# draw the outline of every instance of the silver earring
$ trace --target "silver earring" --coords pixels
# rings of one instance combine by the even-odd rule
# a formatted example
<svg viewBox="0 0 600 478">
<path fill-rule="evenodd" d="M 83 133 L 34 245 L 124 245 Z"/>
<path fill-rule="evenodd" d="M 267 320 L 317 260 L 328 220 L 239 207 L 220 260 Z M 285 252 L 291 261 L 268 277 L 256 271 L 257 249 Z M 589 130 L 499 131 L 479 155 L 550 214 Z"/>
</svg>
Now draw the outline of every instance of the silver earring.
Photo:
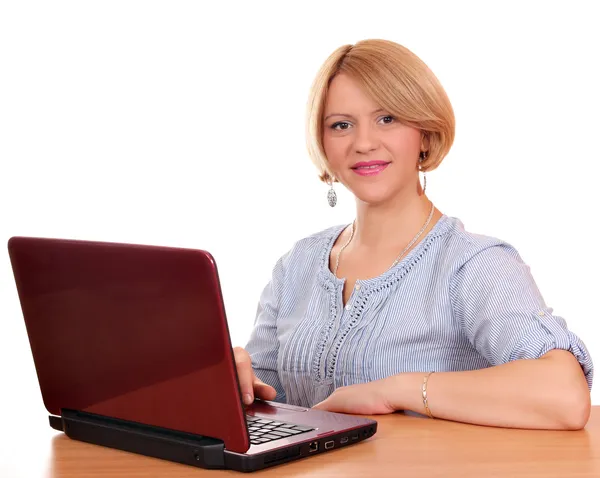
<svg viewBox="0 0 600 478">
<path fill-rule="evenodd" d="M 330 187 L 330 188 L 327 195 L 327 199 L 330 206 L 334 208 L 337 203 L 337 195 L 333 187 L 333 181 L 330 179 L 328 179 L 327 183 Z"/>
<path fill-rule="evenodd" d="M 425 171 L 423 171 L 421 163 L 425 160 L 427 156 L 426 152 L 421 152 L 419 159 L 419 163 L 418 170 L 422 172 L 423 176 L 423 193 L 427 192 L 426 191 L 427 180 Z"/>
</svg>

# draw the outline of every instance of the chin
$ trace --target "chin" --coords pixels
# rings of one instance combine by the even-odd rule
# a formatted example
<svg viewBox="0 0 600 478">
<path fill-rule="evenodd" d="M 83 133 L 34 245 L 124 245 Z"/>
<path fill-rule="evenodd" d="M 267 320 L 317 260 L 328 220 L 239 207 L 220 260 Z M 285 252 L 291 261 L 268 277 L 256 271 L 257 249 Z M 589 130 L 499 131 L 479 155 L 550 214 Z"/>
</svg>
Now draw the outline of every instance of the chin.
<svg viewBox="0 0 600 478">
<path fill-rule="evenodd" d="M 389 202 L 403 194 L 403 190 L 410 186 L 405 178 L 393 177 L 387 170 L 382 174 L 370 177 L 360 177 L 354 174 L 344 178 L 343 182 L 347 189 L 355 196 L 357 200 L 363 203 L 375 206 Z"/>
<path fill-rule="evenodd" d="M 373 206 L 384 204 L 392 199 L 394 195 L 387 191 L 383 191 L 380 189 L 376 190 L 370 190 L 352 191 L 357 200 L 363 203 Z"/>
</svg>

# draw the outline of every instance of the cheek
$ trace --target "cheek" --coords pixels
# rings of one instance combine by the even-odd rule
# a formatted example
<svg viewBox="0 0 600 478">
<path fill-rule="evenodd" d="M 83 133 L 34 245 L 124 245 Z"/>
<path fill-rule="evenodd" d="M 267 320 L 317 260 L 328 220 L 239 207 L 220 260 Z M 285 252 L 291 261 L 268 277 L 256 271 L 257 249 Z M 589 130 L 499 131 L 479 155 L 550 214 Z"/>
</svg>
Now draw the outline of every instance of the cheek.
<svg viewBox="0 0 600 478">
<path fill-rule="evenodd" d="M 386 142 L 390 150 L 392 150 L 397 159 L 411 163 L 417 161 L 421 147 L 421 136 L 419 131 L 412 128 L 407 128 L 389 135 Z"/>
<path fill-rule="evenodd" d="M 402 143 L 404 148 L 407 153 L 415 153 L 418 155 L 421 150 L 421 133 L 419 130 L 412 128 L 407 128 L 403 131 L 402 138 Z"/>
<path fill-rule="evenodd" d="M 337 138 L 333 139 L 326 136 L 324 136 L 323 143 L 324 151 L 327 158 L 330 164 L 334 165 L 343 161 L 344 156 L 347 148 L 346 142 L 341 138 Z"/>
</svg>

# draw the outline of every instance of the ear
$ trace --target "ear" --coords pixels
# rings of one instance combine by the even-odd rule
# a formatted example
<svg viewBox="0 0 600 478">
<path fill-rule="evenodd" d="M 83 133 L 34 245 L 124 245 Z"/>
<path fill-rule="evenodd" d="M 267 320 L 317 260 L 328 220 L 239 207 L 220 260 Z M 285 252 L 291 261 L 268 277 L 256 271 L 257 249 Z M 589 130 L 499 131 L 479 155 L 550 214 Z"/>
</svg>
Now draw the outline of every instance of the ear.
<svg viewBox="0 0 600 478">
<path fill-rule="evenodd" d="M 320 177 L 319 177 L 321 181 L 327 184 L 331 184 L 335 182 L 337 182 L 336 178 L 329 173 L 325 170 L 324 170 Z"/>
<path fill-rule="evenodd" d="M 421 134 L 421 151 L 427 152 L 429 149 L 430 145 L 429 136 L 428 132 L 422 131 Z"/>
</svg>

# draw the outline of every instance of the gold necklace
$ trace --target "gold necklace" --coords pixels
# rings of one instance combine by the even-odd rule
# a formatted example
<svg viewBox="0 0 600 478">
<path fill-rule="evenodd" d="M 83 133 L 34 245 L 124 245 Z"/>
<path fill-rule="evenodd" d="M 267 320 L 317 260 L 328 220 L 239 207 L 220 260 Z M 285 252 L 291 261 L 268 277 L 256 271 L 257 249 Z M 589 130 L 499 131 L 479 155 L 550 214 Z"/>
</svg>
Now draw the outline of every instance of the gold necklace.
<svg viewBox="0 0 600 478">
<path fill-rule="evenodd" d="M 421 229 L 413 239 L 409 243 L 404 249 L 396 258 L 388 270 L 392 268 L 397 265 L 400 260 L 404 255 L 423 233 L 429 224 L 432 218 L 434 211 L 434 206 L 433 201 L 431 205 L 431 210 L 427 219 L 425 223 Z M 355 219 L 352 224 L 352 228 L 350 237 L 346 243 L 341 247 L 336 257 L 336 261 L 333 273 L 336 277 L 339 264 L 340 256 L 343 251 L 350 243 L 353 238 L 355 231 Z"/>
</svg>

